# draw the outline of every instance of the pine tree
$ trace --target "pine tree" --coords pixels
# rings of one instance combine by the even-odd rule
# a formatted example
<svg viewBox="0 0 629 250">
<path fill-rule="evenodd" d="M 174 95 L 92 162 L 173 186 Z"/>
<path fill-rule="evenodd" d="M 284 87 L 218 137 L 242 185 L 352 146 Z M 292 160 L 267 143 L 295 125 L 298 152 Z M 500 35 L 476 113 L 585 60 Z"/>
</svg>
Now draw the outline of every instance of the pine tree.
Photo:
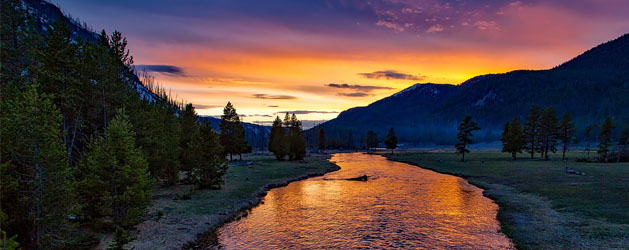
<svg viewBox="0 0 629 250">
<path fill-rule="evenodd" d="M 393 128 L 390 128 L 384 143 L 385 143 L 387 149 L 390 149 L 392 154 L 395 148 L 397 148 L 398 139 Z"/>
<path fill-rule="evenodd" d="M 603 123 L 601 127 L 601 131 L 599 137 L 598 154 L 603 158 L 604 158 L 606 163 L 608 162 L 609 150 L 609 148 L 611 145 L 612 138 L 611 138 L 615 125 L 611 117 L 607 117 Z"/>
<path fill-rule="evenodd" d="M 200 130 L 200 143 L 201 151 L 200 149 L 201 159 L 199 168 L 197 172 L 198 174 L 198 184 L 199 188 L 220 189 L 224 182 L 223 176 L 224 176 L 227 170 L 227 164 L 224 156 L 223 155 L 223 148 L 219 141 L 219 134 L 211 127 L 209 123 L 202 123 Z"/>
<path fill-rule="evenodd" d="M 536 152 L 540 152 L 540 143 L 538 140 L 540 112 L 538 106 L 534 104 L 531 108 L 526 118 L 526 121 L 524 125 L 524 134 L 525 132 L 527 146 L 526 147 L 528 151 L 531 155 L 531 159 L 533 159 Z"/>
<path fill-rule="evenodd" d="M 555 111 L 552 107 L 548 107 L 543 110 L 539 120 L 539 129 L 538 134 L 540 139 L 539 139 L 542 144 L 542 157 L 547 160 L 549 159 L 548 153 L 549 151 L 554 153 L 557 151 L 556 147 L 558 144 L 557 140 L 559 136 L 559 122 L 556 115 Z"/>
<path fill-rule="evenodd" d="M 95 138 L 90 144 L 84 159 L 76 170 L 78 200 L 83 208 L 83 213 L 86 218 L 91 218 L 93 225 L 106 224 L 110 221 L 115 225 L 123 227 L 129 227 L 141 222 L 148 206 L 150 205 L 153 180 L 149 175 L 147 162 L 141 151 L 135 144 L 135 133 L 124 110 L 120 110 L 118 114 L 111 121 L 105 131 L 104 136 Z"/>
<path fill-rule="evenodd" d="M 326 137 L 325 132 L 323 128 L 319 128 L 318 139 L 318 141 L 317 142 L 319 151 L 322 152 L 325 150 L 326 146 Z"/>
<path fill-rule="evenodd" d="M 477 123 L 473 121 L 471 116 L 466 116 L 459 126 L 458 128 L 457 139 L 460 141 L 455 145 L 456 151 L 457 149 L 457 154 L 462 154 L 462 158 L 461 161 L 465 162 L 465 153 L 469 153 L 471 151 L 467 147 L 467 145 L 472 143 L 471 137 L 473 136 L 472 132 L 481 129 L 477 125 Z"/>
<path fill-rule="evenodd" d="M 67 243 L 71 226 L 67 219 L 73 206 L 72 199 L 72 186 L 70 182 L 70 172 L 63 142 L 63 131 L 59 129 L 61 125 L 61 115 L 48 96 L 40 93 L 35 87 L 29 86 L 17 95 L 11 98 L 2 100 L 0 104 L 0 135 L 1 140 L 0 147 L 0 191 L 1 195 L 0 210 L 7 215 L 2 221 L 2 230 L 11 236 L 18 235 L 17 241 L 26 248 L 61 248 L 68 247 Z"/>
<path fill-rule="evenodd" d="M 198 149 L 197 145 L 200 134 L 200 127 L 197 114 L 192 104 L 187 104 L 182 112 L 180 117 L 181 121 L 181 154 L 180 158 L 181 170 L 185 171 L 187 181 L 191 181 L 192 175 L 192 171 L 199 168 L 200 161 Z"/>
<path fill-rule="evenodd" d="M 298 120 L 295 114 L 292 114 L 290 121 L 289 133 L 288 137 L 290 138 L 290 151 L 289 158 L 292 160 L 301 160 L 305 157 L 306 153 L 305 149 L 306 145 L 305 139 L 301 127 L 301 121 Z"/>
<path fill-rule="evenodd" d="M 179 170 L 181 150 L 180 137 L 182 133 L 181 129 L 181 125 L 176 115 L 176 110 L 171 106 L 165 104 L 155 103 L 150 103 L 146 101 L 136 103 L 131 118 L 133 125 L 137 132 L 137 136 L 136 140 L 137 146 L 141 147 L 149 165 L 150 172 L 153 177 L 159 180 L 165 185 L 173 185 L 177 183 L 179 179 Z"/>
<path fill-rule="evenodd" d="M 511 123 L 506 122 L 503 132 L 501 140 L 503 144 L 502 152 L 506 152 L 511 153 L 514 161 L 517 160 L 517 153 L 522 153 L 522 149 L 524 149 L 526 145 L 526 139 L 523 131 L 522 124 L 516 116 Z"/>
<path fill-rule="evenodd" d="M 290 127 L 292 126 L 292 122 L 291 118 L 292 118 L 289 113 L 286 113 L 283 122 L 283 126 L 282 133 L 284 134 L 282 142 L 280 145 L 280 151 L 283 159 L 285 157 L 283 156 L 288 156 L 289 160 L 293 160 L 293 156 L 291 154 L 291 145 L 292 139 L 289 132 L 290 132 Z"/>
<path fill-rule="evenodd" d="M 220 136 L 221 145 L 222 144 L 226 153 L 230 155 L 230 160 L 233 160 L 233 154 L 240 155 L 242 161 L 242 154 L 251 150 L 246 140 L 244 128 L 236 111 L 232 104 L 228 102 L 223 111 L 223 115 L 221 116 L 220 127 L 221 131 Z"/>
<path fill-rule="evenodd" d="M 269 151 L 272 152 L 275 156 L 277 160 L 281 160 L 284 156 L 282 150 L 282 145 L 284 141 L 285 132 L 284 131 L 283 124 L 278 115 L 273 123 L 269 137 Z"/>
<path fill-rule="evenodd" d="M 561 121 L 559 125 L 559 140 L 561 141 L 562 147 L 562 160 L 565 160 L 565 155 L 568 148 L 568 145 L 573 142 L 576 132 L 575 124 L 572 120 L 570 113 L 566 112 L 563 116 Z"/>
<path fill-rule="evenodd" d="M 373 130 L 369 130 L 367 133 L 367 137 L 366 141 L 367 147 L 371 150 L 372 148 L 376 148 L 378 146 L 378 142 L 377 135 Z"/>
</svg>

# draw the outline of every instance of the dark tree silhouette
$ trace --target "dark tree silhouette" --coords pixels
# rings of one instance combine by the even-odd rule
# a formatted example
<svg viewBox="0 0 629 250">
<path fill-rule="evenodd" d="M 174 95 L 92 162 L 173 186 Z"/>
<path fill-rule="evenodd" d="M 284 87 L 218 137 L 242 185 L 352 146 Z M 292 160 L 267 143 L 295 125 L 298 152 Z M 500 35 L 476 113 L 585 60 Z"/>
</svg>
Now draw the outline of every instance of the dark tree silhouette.
<svg viewBox="0 0 629 250">
<path fill-rule="evenodd" d="M 281 160 L 284 156 L 284 154 L 282 151 L 282 144 L 284 143 L 285 131 L 283 127 L 283 124 L 281 119 L 277 116 L 273 123 L 269 137 L 269 151 L 273 153 L 275 156 L 277 160 Z"/>
<path fill-rule="evenodd" d="M 550 151 L 554 153 L 557 151 L 556 147 L 558 144 L 557 140 L 559 136 L 559 124 L 555 110 L 551 107 L 546 107 L 542 112 L 539 122 L 539 140 L 542 144 L 542 156 L 545 160 L 549 160 L 548 152 Z"/>
<path fill-rule="evenodd" d="M 618 147 L 618 155 L 617 162 L 620 162 L 620 158 L 623 157 L 627 146 L 629 143 L 629 125 L 625 125 L 623 129 L 619 138 Z"/>
<path fill-rule="evenodd" d="M 599 136 L 598 155 L 604 159 L 606 163 L 608 162 L 609 150 L 610 145 L 611 147 L 612 133 L 613 131 L 616 126 L 611 118 L 612 117 L 607 117 L 603 123 L 601 127 L 601 131 Z"/>
<path fill-rule="evenodd" d="M 540 114 L 539 107 L 534 104 L 531 108 L 526 118 L 526 121 L 524 125 L 524 131 L 526 138 L 526 148 L 531 155 L 531 159 L 533 159 L 536 152 L 540 150 L 538 138 L 539 124 Z"/>
<path fill-rule="evenodd" d="M 461 161 L 465 162 L 465 153 L 469 153 L 471 151 L 467 147 L 467 145 L 472 143 L 471 137 L 473 137 L 472 131 L 481 130 L 477 125 L 477 123 L 473 121 L 471 116 L 466 116 L 459 126 L 458 128 L 457 139 L 460 141 L 455 145 L 456 151 L 457 149 L 457 154 L 462 154 L 462 158 Z"/>
<path fill-rule="evenodd" d="M 367 133 L 367 135 L 366 144 L 369 150 L 370 150 L 377 147 L 378 146 L 378 142 L 377 135 L 373 130 L 369 130 Z"/>
<path fill-rule="evenodd" d="M 565 155 L 567 150 L 570 143 L 572 143 L 575 137 L 576 131 L 575 125 L 570 114 L 571 113 L 566 112 L 563 116 L 561 121 L 559 125 L 559 140 L 561 141 L 562 147 L 562 160 L 565 160 Z"/>
<path fill-rule="evenodd" d="M 235 154 L 239 155 L 242 161 L 242 154 L 250 152 L 251 148 L 248 144 L 246 139 L 245 132 L 244 128 L 236 111 L 231 102 L 228 102 L 224 109 L 223 114 L 221 117 L 220 126 L 221 131 L 220 136 L 220 141 L 224 148 L 225 152 L 230 155 L 230 160 L 233 160 L 233 155 Z"/>
<path fill-rule="evenodd" d="M 390 128 L 389 132 L 384 143 L 385 143 L 387 149 L 391 149 L 392 154 L 395 148 L 397 148 L 398 139 L 393 128 Z"/>
<path fill-rule="evenodd" d="M 511 123 L 507 122 L 504 128 L 501 140 L 503 144 L 502 152 L 506 152 L 511 153 L 513 160 L 517 160 L 516 153 L 522 153 L 522 149 L 524 149 L 526 145 L 526 140 L 520 120 L 516 116 Z"/>
<path fill-rule="evenodd" d="M 325 132 L 323 128 L 319 128 L 318 138 L 317 145 L 320 152 L 322 152 L 325 150 L 326 146 L 326 136 Z"/>
<path fill-rule="evenodd" d="M 585 132 L 585 139 L 587 143 L 586 148 L 587 154 L 588 159 L 589 157 L 591 148 L 590 144 L 591 140 L 591 135 L 593 127 L 593 125 L 591 124 L 587 126 L 586 125 Z"/>
</svg>

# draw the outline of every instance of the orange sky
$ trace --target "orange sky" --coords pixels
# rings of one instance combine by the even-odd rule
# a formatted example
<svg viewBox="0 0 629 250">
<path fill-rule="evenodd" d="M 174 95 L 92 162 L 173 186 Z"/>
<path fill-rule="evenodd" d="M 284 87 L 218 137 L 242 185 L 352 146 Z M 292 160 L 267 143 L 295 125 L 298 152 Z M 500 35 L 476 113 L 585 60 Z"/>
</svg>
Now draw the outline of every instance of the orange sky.
<svg viewBox="0 0 629 250">
<path fill-rule="evenodd" d="M 357 106 L 363 106 L 420 82 L 449 83 L 458 84 L 476 75 L 505 72 L 517 69 L 541 69 L 553 67 L 600 43 L 618 37 L 629 30 L 629 4 L 622 0 L 592 1 L 585 0 L 565 1 L 499 1 L 383 0 L 366 2 L 341 0 L 301 1 L 276 0 L 267 2 L 191 1 L 184 4 L 162 1 L 130 3 L 114 1 L 100 2 L 70 0 L 59 3 L 62 9 L 99 29 L 120 30 L 127 38 L 137 66 L 149 71 L 164 86 L 178 96 L 194 104 L 201 115 L 220 115 L 227 101 L 231 101 L 246 122 L 270 122 L 280 111 L 296 111 L 301 120 L 328 120 L 337 116 L 340 111 Z M 102 13 L 117 13 L 116 18 Z M 169 70 L 155 66 L 167 66 Z"/>
</svg>

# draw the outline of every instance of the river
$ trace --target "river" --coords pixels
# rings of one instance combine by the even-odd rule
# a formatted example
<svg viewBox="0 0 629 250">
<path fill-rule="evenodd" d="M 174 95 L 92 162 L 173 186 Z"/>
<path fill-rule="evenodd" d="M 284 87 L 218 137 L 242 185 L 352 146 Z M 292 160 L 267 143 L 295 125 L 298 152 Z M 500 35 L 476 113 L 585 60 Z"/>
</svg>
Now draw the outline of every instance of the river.
<svg viewBox="0 0 629 250">
<path fill-rule="evenodd" d="M 481 189 L 469 184 L 462 178 L 438 173 L 407 164 L 390 161 L 381 156 L 362 153 L 341 153 L 333 155 L 330 161 L 334 162 L 342 169 L 322 176 L 294 182 L 285 187 L 270 190 L 260 206 L 254 207 L 248 216 L 225 225 L 216 231 L 218 247 L 224 249 L 354 249 L 358 248 L 397 249 L 513 249 L 511 241 L 499 231 L 499 224 L 496 218 L 498 207 L 493 201 L 483 196 Z M 368 181 L 351 181 L 343 179 L 364 175 L 370 176 Z"/>
</svg>

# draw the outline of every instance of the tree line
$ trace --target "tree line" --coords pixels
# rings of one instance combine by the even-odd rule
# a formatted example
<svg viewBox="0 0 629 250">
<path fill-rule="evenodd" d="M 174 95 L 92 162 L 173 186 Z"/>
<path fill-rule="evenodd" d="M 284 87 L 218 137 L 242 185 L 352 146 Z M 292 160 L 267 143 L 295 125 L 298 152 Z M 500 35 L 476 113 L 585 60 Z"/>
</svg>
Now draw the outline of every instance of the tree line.
<svg viewBox="0 0 629 250">
<path fill-rule="evenodd" d="M 547 107 L 542 110 L 537 106 L 533 104 L 523 124 L 518 117 L 514 117 L 512 121 L 505 124 L 502 135 L 501 140 L 503 147 L 502 151 L 510 153 L 514 161 L 517 159 L 516 155 L 525 151 L 529 153 L 531 159 L 535 158 L 535 154 L 539 153 L 542 159 L 549 160 L 548 152 L 556 153 L 559 150 L 562 154 L 562 160 L 565 160 L 565 155 L 571 145 L 576 144 L 576 127 L 571 115 L 567 111 L 559 120 L 553 107 Z M 599 137 L 598 152 L 600 161 L 609 162 L 611 151 L 611 147 L 613 146 L 612 133 L 616 126 L 611 117 L 607 117 L 602 123 Z M 618 162 L 628 143 L 629 131 L 629 127 L 625 127 L 622 132 L 617 144 L 618 146 L 617 158 Z M 593 125 L 588 125 L 585 132 L 588 143 L 586 147 L 589 156 L 591 132 Z"/>
<path fill-rule="evenodd" d="M 298 120 L 295 114 L 289 115 L 287 112 L 283 121 L 277 116 L 273 123 L 269 137 L 269 141 L 268 150 L 273 153 L 277 160 L 283 160 L 288 157 L 289 160 L 302 160 L 306 155 L 306 143 L 302 129 L 302 125 L 300 120 Z"/>
<path fill-rule="evenodd" d="M 42 31 L 38 20 L 22 7 L 21 1 L 2 0 L 0 50 L 0 139 L 0 190 L 2 194 L 0 209 L 0 245 L 44 249 L 67 248 L 87 248 L 99 242 L 94 233 L 117 231 L 115 235 L 124 236 L 121 232 L 141 222 L 151 202 L 151 192 L 154 185 L 173 185 L 183 181 L 199 188 L 220 188 L 227 168 L 226 155 L 240 155 L 251 150 L 244 138 L 244 131 L 234 108 L 228 102 L 221 121 L 221 133 L 214 131 L 208 123 L 201 123 L 192 104 L 185 105 L 174 99 L 162 88 L 147 79 L 144 84 L 137 77 L 125 38 L 117 30 L 110 35 L 103 30 L 93 41 L 74 36 L 65 22 L 57 21 L 48 29 Z M 137 91 L 144 88 L 153 93 L 148 97 Z"/>
</svg>

